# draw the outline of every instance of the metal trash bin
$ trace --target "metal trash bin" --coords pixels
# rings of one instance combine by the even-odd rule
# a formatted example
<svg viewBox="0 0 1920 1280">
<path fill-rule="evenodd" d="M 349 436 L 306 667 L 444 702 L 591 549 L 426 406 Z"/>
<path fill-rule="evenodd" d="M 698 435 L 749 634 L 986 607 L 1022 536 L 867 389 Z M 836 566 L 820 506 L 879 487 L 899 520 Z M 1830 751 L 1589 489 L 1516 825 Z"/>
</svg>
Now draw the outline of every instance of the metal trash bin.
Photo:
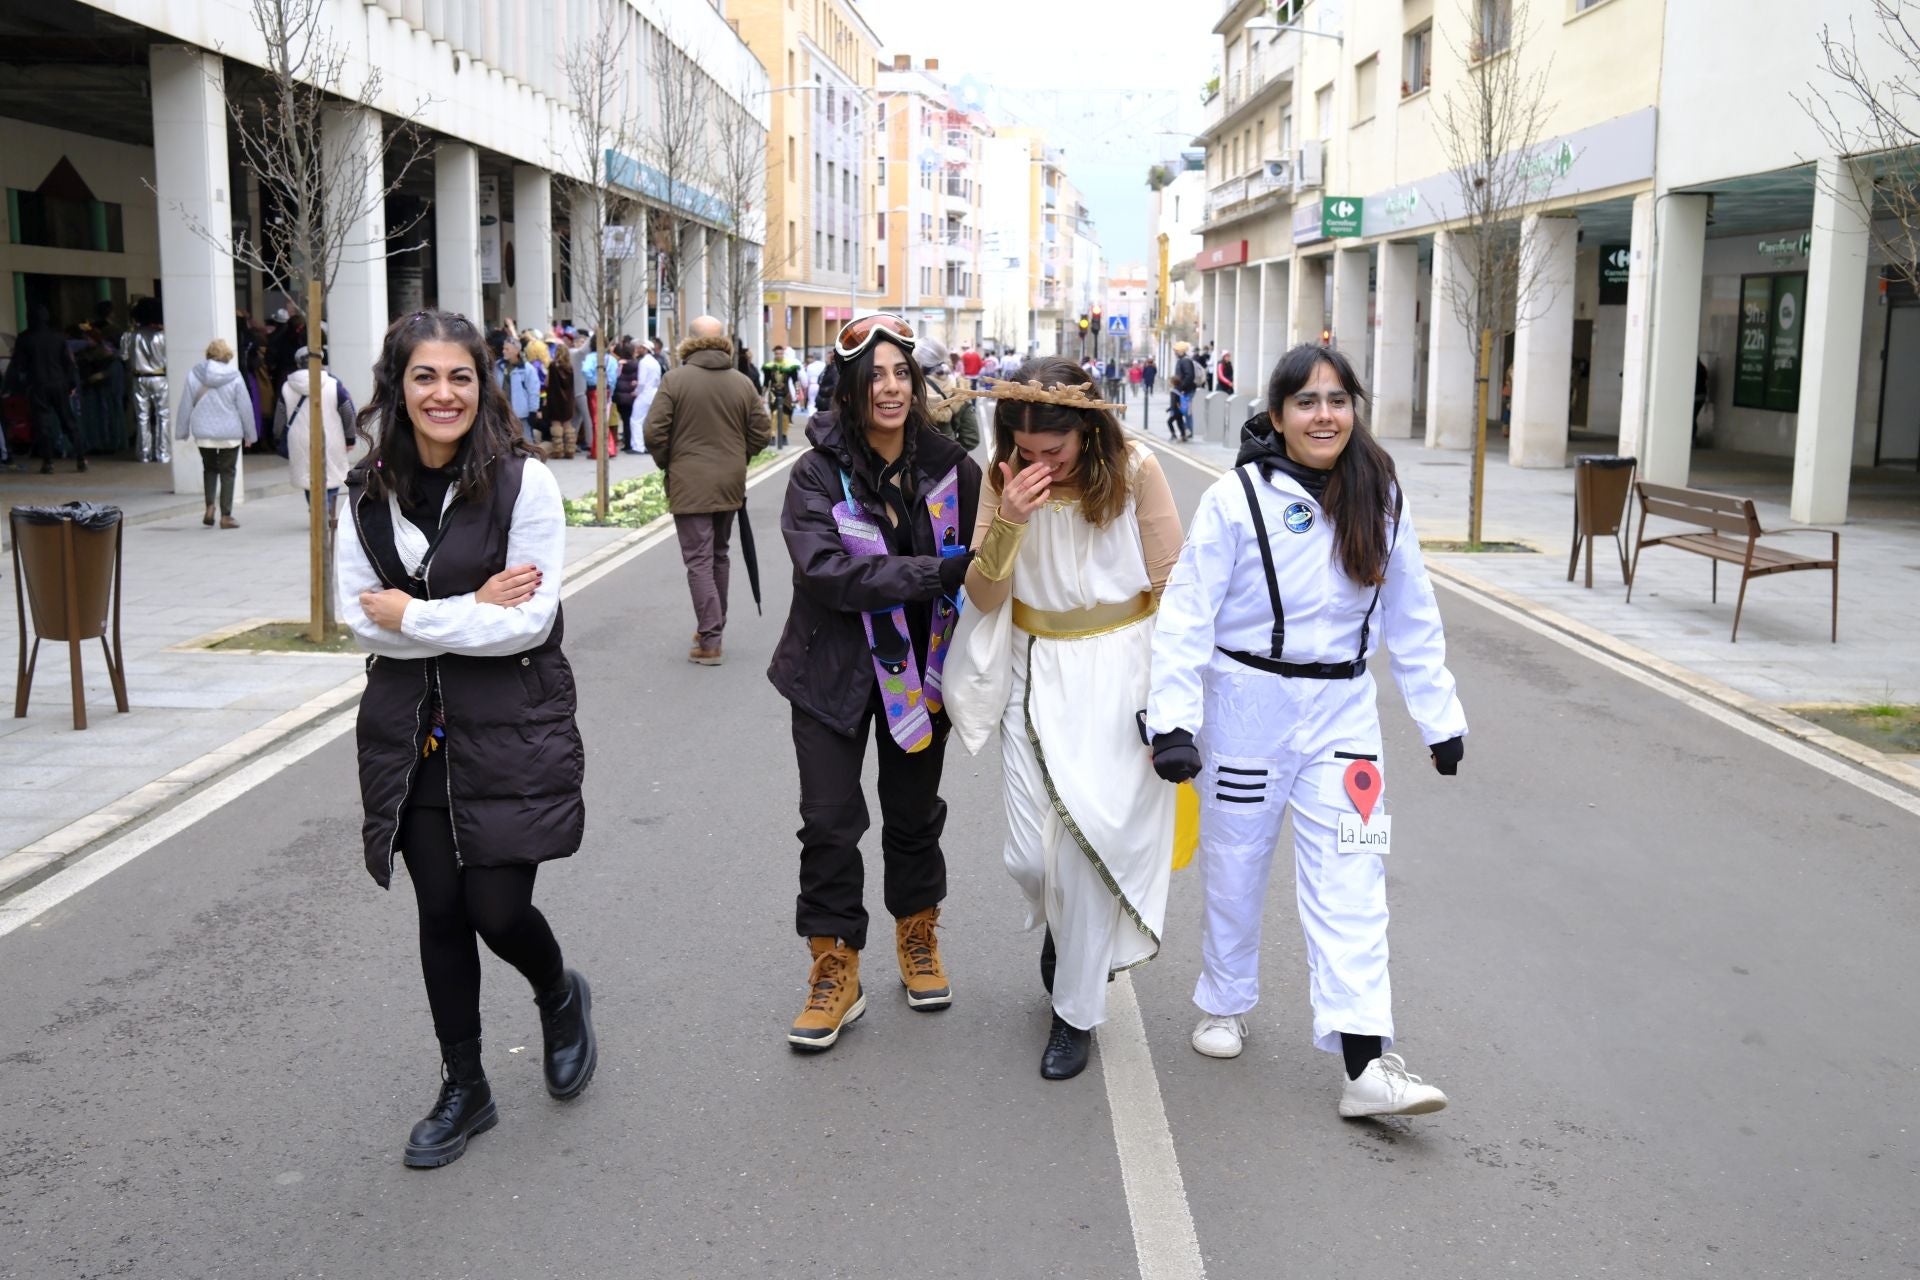
<svg viewBox="0 0 1920 1280">
<path fill-rule="evenodd" d="M 1625 581 L 1630 579 L 1623 532 L 1636 464 L 1636 458 L 1610 455 L 1589 455 L 1576 457 L 1574 535 L 1567 580 L 1572 582 L 1584 542 L 1586 552 L 1585 586 L 1590 589 L 1593 584 L 1593 541 L 1598 536 L 1614 537 Z"/>
<path fill-rule="evenodd" d="M 69 643 L 74 726 L 77 731 L 87 728 L 80 642 L 97 637 L 101 640 L 118 711 L 129 712 L 120 639 L 121 570 L 124 521 L 118 507 L 74 501 L 60 506 L 13 507 L 10 511 L 11 543 L 20 631 L 15 717 L 26 716 L 40 642 L 45 639 Z M 29 648 L 29 609 L 33 636 Z"/>
</svg>

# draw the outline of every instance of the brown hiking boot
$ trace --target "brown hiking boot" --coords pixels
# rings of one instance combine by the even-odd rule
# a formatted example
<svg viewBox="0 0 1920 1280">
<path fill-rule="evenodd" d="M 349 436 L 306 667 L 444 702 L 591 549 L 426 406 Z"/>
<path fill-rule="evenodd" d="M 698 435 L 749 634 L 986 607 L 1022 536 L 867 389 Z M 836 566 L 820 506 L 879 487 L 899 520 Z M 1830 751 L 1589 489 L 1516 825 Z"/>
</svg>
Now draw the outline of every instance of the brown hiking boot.
<svg viewBox="0 0 1920 1280">
<path fill-rule="evenodd" d="M 810 937 L 809 942 L 813 960 L 808 980 L 809 992 L 807 1004 L 790 1029 L 788 1040 L 797 1050 L 824 1051 L 835 1044 L 843 1028 L 860 1017 L 867 1005 L 859 979 L 859 953 L 834 937 Z"/>
<path fill-rule="evenodd" d="M 896 944 L 901 978 L 910 1007 L 917 1010 L 936 1010 L 948 1007 L 952 999 L 951 987 L 941 959 L 935 934 L 940 909 L 935 906 L 896 921 Z"/>
<path fill-rule="evenodd" d="M 696 665 L 711 666 L 723 665 L 724 657 L 722 650 L 717 647 L 710 649 L 697 645 L 689 650 L 688 660 Z"/>
</svg>

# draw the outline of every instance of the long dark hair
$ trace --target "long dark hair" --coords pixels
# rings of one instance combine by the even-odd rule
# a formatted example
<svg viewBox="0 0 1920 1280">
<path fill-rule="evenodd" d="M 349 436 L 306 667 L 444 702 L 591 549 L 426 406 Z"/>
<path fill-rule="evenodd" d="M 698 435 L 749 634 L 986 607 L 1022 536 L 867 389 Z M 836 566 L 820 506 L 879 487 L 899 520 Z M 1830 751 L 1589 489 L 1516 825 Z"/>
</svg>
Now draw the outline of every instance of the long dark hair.
<svg viewBox="0 0 1920 1280">
<path fill-rule="evenodd" d="M 1128 495 L 1128 447 L 1124 433 L 1109 411 L 1012 400 L 998 401 L 994 415 L 994 463 L 989 480 L 997 493 L 1003 484 L 998 463 L 1009 462 L 1016 473 L 1025 468 L 1013 439 L 1015 432 L 1057 434 L 1080 433 L 1080 456 L 1072 483 L 1079 489 L 1081 514 L 1092 524 L 1103 528 L 1124 511 Z M 1018 383 L 1037 382 L 1047 389 L 1071 384 L 1093 387 L 1093 380 L 1071 360 L 1057 355 L 1032 358 L 1010 377 Z"/>
<path fill-rule="evenodd" d="M 911 380 L 903 458 L 911 470 L 920 431 L 933 428 L 926 406 L 926 379 L 912 352 L 891 341 L 883 329 L 877 340 L 851 361 L 845 361 L 836 351 L 831 360 L 838 373 L 829 399 L 844 437 L 857 457 L 861 457 L 876 474 L 882 469 L 866 438 L 871 418 L 871 387 L 876 356 L 882 343 L 886 343 L 905 357 Z"/>
<path fill-rule="evenodd" d="M 1374 440 L 1366 418 L 1369 397 L 1350 361 L 1340 350 L 1316 344 L 1299 344 L 1286 353 L 1275 366 L 1267 386 L 1267 400 L 1277 441 L 1284 451 L 1284 435 L 1277 422 L 1287 400 L 1308 383 L 1319 365 L 1329 365 L 1353 404 L 1354 422 L 1347 444 L 1336 461 L 1321 504 L 1333 526 L 1336 557 L 1350 580 L 1366 587 L 1384 583 L 1390 546 L 1385 523 L 1399 519 L 1401 503 L 1396 470 L 1391 456 Z"/>
<path fill-rule="evenodd" d="M 424 468 L 406 405 L 405 379 L 414 351 L 422 342 L 443 341 L 462 347 L 470 359 L 479 390 L 474 424 L 456 447 L 454 493 L 463 500 L 483 504 L 491 497 L 496 461 L 512 454 L 532 455 L 505 395 L 491 378 L 489 353 L 482 334 L 465 316 L 437 310 L 414 312 L 394 322 L 388 330 L 374 368 L 375 386 L 370 402 L 357 415 L 358 428 L 375 440 L 365 463 L 369 493 L 382 501 L 391 493 L 405 506 L 417 501 L 419 472 Z"/>
</svg>

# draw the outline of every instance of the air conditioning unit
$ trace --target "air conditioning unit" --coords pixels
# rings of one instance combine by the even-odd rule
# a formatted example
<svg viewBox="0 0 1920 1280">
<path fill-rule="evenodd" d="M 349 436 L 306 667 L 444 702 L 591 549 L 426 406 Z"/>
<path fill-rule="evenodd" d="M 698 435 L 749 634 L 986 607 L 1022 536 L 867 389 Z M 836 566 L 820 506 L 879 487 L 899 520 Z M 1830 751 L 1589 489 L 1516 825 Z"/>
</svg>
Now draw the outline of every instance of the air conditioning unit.
<svg viewBox="0 0 1920 1280">
<path fill-rule="evenodd" d="M 1278 157 L 1264 160 L 1263 165 L 1267 178 L 1282 185 L 1290 184 L 1293 167 L 1291 157 Z"/>
<path fill-rule="evenodd" d="M 1293 182 L 1295 190 L 1320 187 L 1323 179 L 1323 143 L 1317 140 L 1305 142 L 1295 154 Z"/>
</svg>

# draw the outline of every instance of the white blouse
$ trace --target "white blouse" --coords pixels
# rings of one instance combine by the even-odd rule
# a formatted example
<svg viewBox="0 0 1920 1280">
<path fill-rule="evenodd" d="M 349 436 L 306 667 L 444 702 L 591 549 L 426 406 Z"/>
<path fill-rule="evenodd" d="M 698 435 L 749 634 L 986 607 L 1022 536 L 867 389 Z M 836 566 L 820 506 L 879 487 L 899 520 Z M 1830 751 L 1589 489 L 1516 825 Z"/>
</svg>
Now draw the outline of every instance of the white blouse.
<svg viewBox="0 0 1920 1280">
<path fill-rule="evenodd" d="M 388 630 L 373 623 L 360 604 L 360 593 L 384 589 L 350 518 L 337 541 L 335 582 L 338 614 L 364 650 L 375 655 L 411 659 L 451 653 L 480 657 L 513 655 L 539 646 L 549 637 L 558 614 L 565 559 L 565 515 L 557 479 L 539 459 L 525 460 L 521 488 L 511 515 L 506 565 L 535 564 L 543 573 L 541 584 L 525 604 L 511 608 L 478 602 L 472 593 L 432 600 L 412 599 L 406 606 L 400 631 Z M 410 572 L 424 559 L 429 545 L 426 535 L 400 512 L 396 498 L 388 497 L 397 553 Z M 455 499 L 450 488 L 442 511 Z"/>
</svg>

